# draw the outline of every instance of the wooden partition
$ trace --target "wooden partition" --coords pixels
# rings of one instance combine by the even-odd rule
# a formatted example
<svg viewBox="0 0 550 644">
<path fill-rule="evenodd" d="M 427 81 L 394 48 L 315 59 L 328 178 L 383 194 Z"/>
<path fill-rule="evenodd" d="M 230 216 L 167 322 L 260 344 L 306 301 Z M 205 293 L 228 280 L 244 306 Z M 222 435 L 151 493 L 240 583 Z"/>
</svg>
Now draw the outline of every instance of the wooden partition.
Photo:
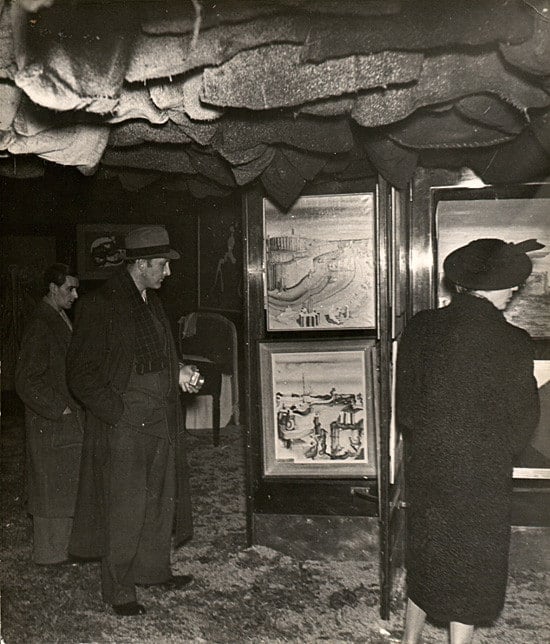
<svg viewBox="0 0 550 644">
<path fill-rule="evenodd" d="M 392 429 L 392 346 L 409 313 L 407 272 L 408 246 L 409 191 L 395 191 L 383 180 L 331 194 L 308 195 L 287 213 L 278 213 L 259 188 L 247 193 L 243 202 L 245 331 L 245 403 L 247 459 L 248 540 L 308 558 L 375 558 L 380 564 L 381 616 L 389 616 L 393 579 L 402 562 L 403 503 L 398 443 Z M 341 299 L 329 308 L 325 300 L 315 299 L 304 286 L 320 288 L 352 283 L 350 304 Z M 333 227 L 334 239 L 327 233 L 332 205 L 339 218 Z M 367 298 L 360 299 L 359 284 L 367 285 Z M 354 389 L 346 374 L 354 374 Z M 326 403 L 331 409 L 331 417 L 321 405 Z M 296 378 L 296 370 L 301 370 L 301 383 Z M 347 273 L 356 279 L 343 279 Z"/>
</svg>

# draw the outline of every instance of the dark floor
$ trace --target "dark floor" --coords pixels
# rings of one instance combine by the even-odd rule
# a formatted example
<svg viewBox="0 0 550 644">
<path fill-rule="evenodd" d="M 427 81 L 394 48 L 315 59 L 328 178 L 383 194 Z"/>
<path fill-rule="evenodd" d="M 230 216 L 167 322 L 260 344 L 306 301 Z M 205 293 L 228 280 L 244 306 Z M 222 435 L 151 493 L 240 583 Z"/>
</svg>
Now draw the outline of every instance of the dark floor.
<svg viewBox="0 0 550 644">
<path fill-rule="evenodd" d="M 250 546 L 246 542 L 246 510 L 244 484 L 244 437 L 241 427 L 224 428 L 220 446 L 213 448 L 210 431 L 195 430 L 187 436 L 196 534 L 192 542 L 173 553 L 173 568 L 176 573 L 190 572 L 197 578 L 190 591 L 161 593 L 158 589 L 143 590 L 139 598 L 148 608 L 147 616 L 125 620 L 117 619 L 101 601 L 97 562 L 50 570 L 34 566 L 30 559 L 32 526 L 24 505 L 24 430 L 21 414 L 7 415 L 4 407 L 1 440 L 2 518 L 2 633 L 5 644 L 36 642 L 99 642 L 150 643 L 179 642 L 262 643 L 357 642 L 372 643 L 399 642 L 402 631 L 403 600 L 396 598 L 390 620 L 380 620 L 377 562 L 369 559 L 330 562 L 289 556 L 261 545 Z M 516 528 L 513 534 L 508 595 L 502 615 L 493 627 L 476 630 L 476 642 L 522 644 L 550 643 L 549 585 L 550 557 L 550 534 L 548 529 Z M 426 643 L 446 642 L 446 630 L 428 624 L 424 639 Z"/>
</svg>

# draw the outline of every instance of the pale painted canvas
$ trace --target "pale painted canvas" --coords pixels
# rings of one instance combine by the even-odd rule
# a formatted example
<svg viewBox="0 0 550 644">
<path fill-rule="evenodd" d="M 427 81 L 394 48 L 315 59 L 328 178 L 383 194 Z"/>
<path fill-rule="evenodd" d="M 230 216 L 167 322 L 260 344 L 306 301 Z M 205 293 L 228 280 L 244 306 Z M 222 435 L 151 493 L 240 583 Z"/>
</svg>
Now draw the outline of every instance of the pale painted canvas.
<svg viewBox="0 0 550 644">
<path fill-rule="evenodd" d="M 533 272 L 524 285 L 515 295 L 505 314 L 509 322 L 526 330 L 535 338 L 550 337 L 550 199 L 546 198 L 531 199 L 461 200 L 439 201 L 436 212 L 438 284 L 437 288 L 438 306 L 445 306 L 449 301 L 451 294 L 443 278 L 443 261 L 451 251 L 477 238 L 497 238 L 516 243 L 528 239 L 535 238 L 546 246 L 541 250 L 529 253 L 533 263 Z"/>
<path fill-rule="evenodd" d="M 267 327 L 269 331 L 296 331 L 376 328 L 376 306 L 374 193 L 361 194 L 308 196 L 299 198 L 288 213 L 282 212 L 270 200 L 264 199 L 264 226 L 265 300 L 267 312 Z"/>
</svg>

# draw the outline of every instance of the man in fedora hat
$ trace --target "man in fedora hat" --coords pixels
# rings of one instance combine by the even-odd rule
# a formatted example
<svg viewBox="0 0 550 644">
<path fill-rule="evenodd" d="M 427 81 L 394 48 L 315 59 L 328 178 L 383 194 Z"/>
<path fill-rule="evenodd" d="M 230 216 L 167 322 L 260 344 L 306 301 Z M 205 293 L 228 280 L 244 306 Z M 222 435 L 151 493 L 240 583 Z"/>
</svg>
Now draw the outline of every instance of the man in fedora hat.
<svg viewBox="0 0 550 644">
<path fill-rule="evenodd" d="M 448 307 L 420 312 L 411 319 L 400 341 L 397 364 L 397 421 L 404 438 L 405 452 L 404 470 L 407 507 L 407 540 L 406 557 L 408 601 L 403 642 L 410 644 L 419 642 L 426 616 L 437 622 L 450 624 L 450 644 L 471 643 L 475 625 L 493 622 L 503 607 L 506 584 L 510 530 L 513 455 L 523 451 L 537 425 L 539 412 L 538 391 L 533 374 L 534 345 L 527 332 L 507 322 L 502 313 L 533 268 L 527 252 L 543 247 L 534 240 L 514 244 L 498 239 L 478 239 L 452 252 L 444 261 L 444 273 L 457 290 Z"/>
<path fill-rule="evenodd" d="M 104 600 L 120 616 L 145 614 L 145 607 L 137 602 L 136 585 L 156 585 L 175 590 L 186 588 L 193 581 L 190 575 L 172 576 L 170 564 L 171 541 L 175 517 L 175 545 L 180 545 L 192 536 L 192 524 L 186 461 L 182 443 L 182 417 L 178 389 L 195 394 L 198 388 L 190 383 L 195 368 L 179 364 L 172 332 L 156 292 L 170 273 L 170 261 L 178 259 L 180 255 L 171 248 L 167 231 L 163 226 L 147 226 L 132 230 L 125 238 L 126 267 L 81 301 L 67 358 L 67 379 L 72 392 L 87 410 L 79 490 L 70 553 L 81 558 L 100 557 L 102 564 L 102 591 Z"/>
</svg>

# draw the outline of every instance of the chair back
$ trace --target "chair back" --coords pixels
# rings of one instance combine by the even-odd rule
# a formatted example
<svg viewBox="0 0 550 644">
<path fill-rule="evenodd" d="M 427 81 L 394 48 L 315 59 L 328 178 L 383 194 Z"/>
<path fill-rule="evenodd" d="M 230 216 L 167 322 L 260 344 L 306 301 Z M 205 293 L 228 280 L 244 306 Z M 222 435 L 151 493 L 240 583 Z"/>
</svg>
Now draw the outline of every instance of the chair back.
<svg viewBox="0 0 550 644">
<path fill-rule="evenodd" d="M 239 424 L 239 381 L 238 358 L 238 344 L 236 328 L 233 322 L 220 313 L 200 311 L 195 311 L 182 316 L 178 322 L 178 336 L 180 355 L 186 357 L 205 358 L 217 364 L 221 369 L 222 373 L 231 376 L 232 408 L 234 423 Z"/>
</svg>

